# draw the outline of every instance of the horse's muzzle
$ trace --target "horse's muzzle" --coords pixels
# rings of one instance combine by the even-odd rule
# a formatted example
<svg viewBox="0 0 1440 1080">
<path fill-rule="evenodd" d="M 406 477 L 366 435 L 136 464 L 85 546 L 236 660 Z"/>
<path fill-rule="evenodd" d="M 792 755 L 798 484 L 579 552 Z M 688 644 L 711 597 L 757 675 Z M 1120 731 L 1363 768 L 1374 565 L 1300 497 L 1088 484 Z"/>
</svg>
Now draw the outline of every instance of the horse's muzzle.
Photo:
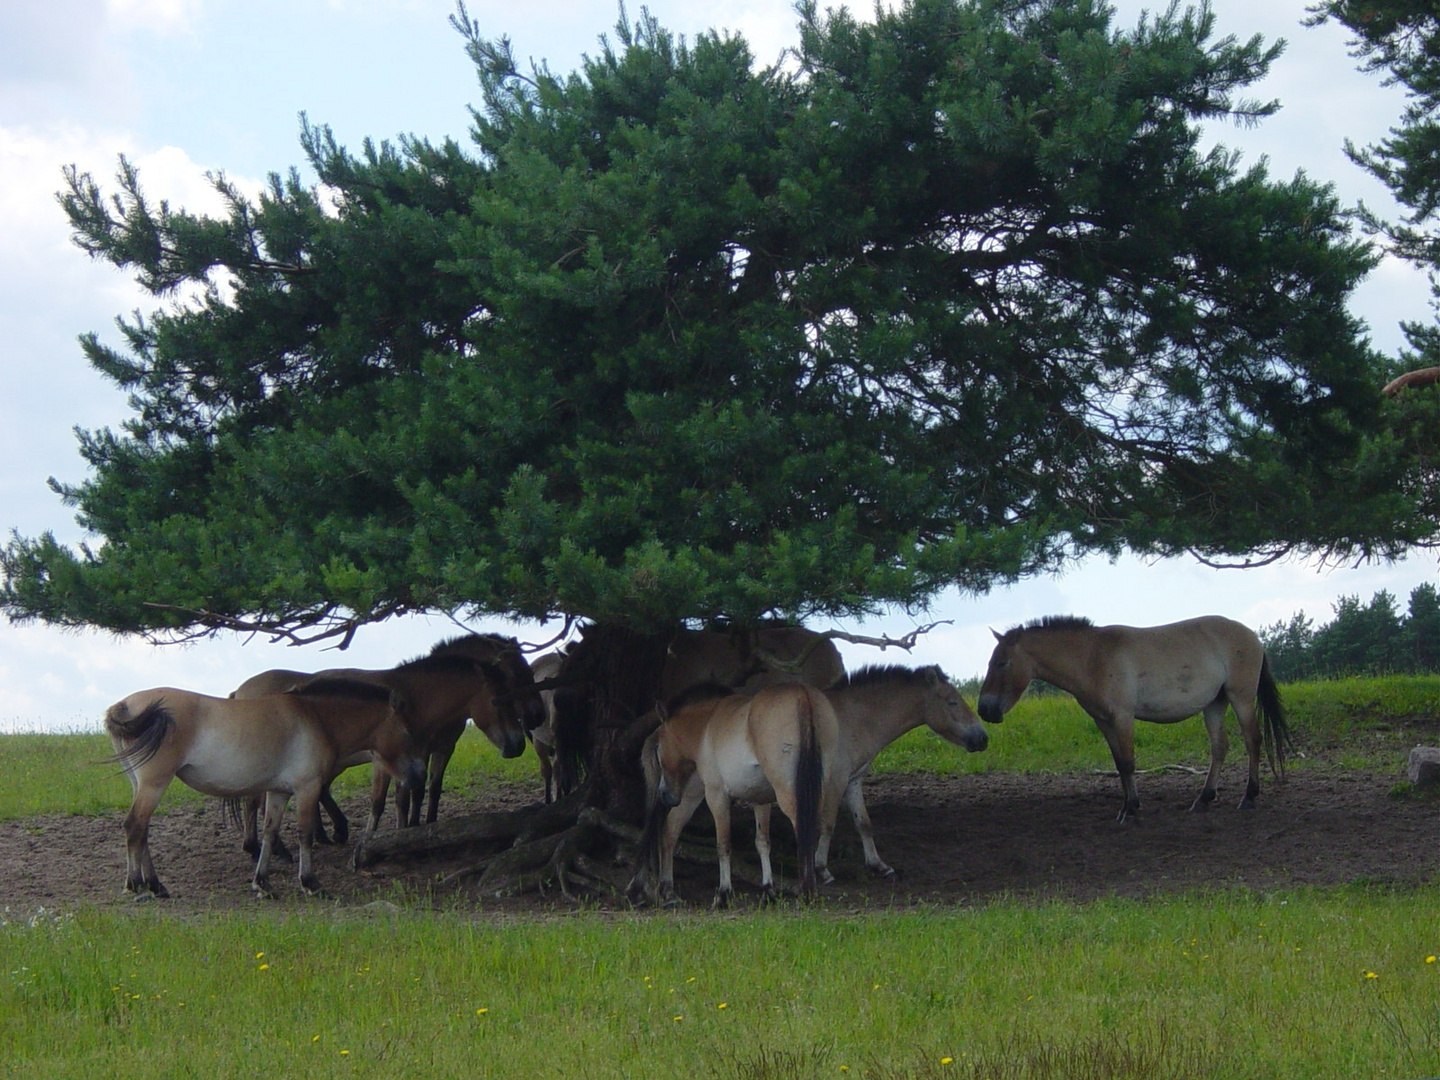
<svg viewBox="0 0 1440 1080">
<path fill-rule="evenodd" d="M 982 695 L 977 702 L 976 712 L 985 723 L 996 724 L 1003 722 L 1004 711 L 997 695 Z"/>
<path fill-rule="evenodd" d="M 506 732 L 504 744 L 500 749 L 503 758 L 513 758 L 521 756 L 524 752 L 527 740 L 523 731 L 512 730 Z"/>
<path fill-rule="evenodd" d="M 671 808 L 678 806 L 681 801 L 680 795 L 663 776 L 656 790 L 656 801 L 664 807 Z"/>
<path fill-rule="evenodd" d="M 982 728 L 977 727 L 973 730 L 967 730 L 962 737 L 962 741 L 966 750 L 971 753 L 983 751 L 988 747 L 988 733 Z"/>
</svg>

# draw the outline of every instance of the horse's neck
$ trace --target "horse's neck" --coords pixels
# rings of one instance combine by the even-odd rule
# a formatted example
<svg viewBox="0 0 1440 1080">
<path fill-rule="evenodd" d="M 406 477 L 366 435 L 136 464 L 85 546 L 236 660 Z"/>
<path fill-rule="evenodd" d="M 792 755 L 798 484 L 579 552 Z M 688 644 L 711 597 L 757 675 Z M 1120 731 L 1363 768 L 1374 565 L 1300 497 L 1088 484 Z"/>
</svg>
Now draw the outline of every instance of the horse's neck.
<svg viewBox="0 0 1440 1080">
<path fill-rule="evenodd" d="M 1095 641 L 1092 634 L 1066 631 L 1048 631 L 1043 639 L 1047 647 L 1028 650 L 1035 665 L 1035 676 L 1073 694 L 1075 686 L 1084 686 L 1088 681 L 1087 674 L 1095 669 Z"/>
<path fill-rule="evenodd" d="M 829 691 L 828 695 L 846 732 L 846 740 L 852 749 L 855 767 L 868 763 L 884 748 L 907 731 L 919 726 L 923 722 L 918 696 L 911 687 L 880 683 L 856 687 L 848 686 Z"/>
</svg>

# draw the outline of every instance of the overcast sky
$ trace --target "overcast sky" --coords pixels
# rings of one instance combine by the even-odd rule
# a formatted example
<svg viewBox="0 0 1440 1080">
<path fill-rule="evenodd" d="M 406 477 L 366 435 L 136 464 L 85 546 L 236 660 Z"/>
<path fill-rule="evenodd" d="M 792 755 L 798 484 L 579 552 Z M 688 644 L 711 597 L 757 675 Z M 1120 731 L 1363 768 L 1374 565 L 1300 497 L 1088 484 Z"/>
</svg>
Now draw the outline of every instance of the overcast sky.
<svg viewBox="0 0 1440 1080">
<path fill-rule="evenodd" d="M 127 415 L 123 395 L 88 370 L 75 340 L 91 330 L 114 339 L 114 317 L 154 306 L 129 280 L 74 248 L 55 198 L 64 165 L 75 163 L 108 184 L 120 152 L 136 163 L 149 196 L 199 211 L 215 204 L 203 174 L 220 170 L 247 188 L 302 161 L 297 138 L 301 111 L 351 146 L 400 134 L 463 138 L 477 93 L 473 70 L 447 20 L 454 4 L 437 0 L 0 0 L 0 526 L 31 537 L 49 528 L 70 542 L 83 536 L 45 481 L 84 477 L 73 429 L 115 425 Z M 1214 571 L 1192 562 L 1096 561 L 981 598 L 943 596 L 932 610 L 845 628 L 897 636 L 922 623 L 945 619 L 909 657 L 963 677 L 982 670 L 990 650 L 989 630 L 1054 612 L 1141 625 L 1218 612 L 1259 627 L 1304 611 L 1318 622 L 1328 621 L 1337 597 L 1391 590 L 1403 607 L 1415 585 L 1436 579 L 1435 557 L 1423 553 L 1395 566 L 1323 567 L 1295 561 L 1250 571 Z M 252 673 L 268 667 L 389 666 L 462 629 L 445 618 L 404 620 L 362 630 L 348 654 L 227 637 L 195 645 L 159 647 L 102 634 L 66 634 L 37 625 L 13 626 L 0 617 L 0 730 L 95 730 L 105 706 L 135 689 L 166 684 L 223 695 Z M 1274 176 L 1289 177 L 1298 169 L 1335 185 L 1343 200 L 1390 208 L 1386 192 L 1343 157 L 1346 136 L 1362 144 L 1380 138 L 1400 113 L 1401 94 L 1356 71 L 1339 28 L 1305 29 L 1303 0 L 1216 0 L 1220 34 L 1288 39 L 1289 48 L 1254 96 L 1281 99 L 1283 112 L 1256 129 L 1217 128 L 1211 138 L 1270 161 Z M 518 56 L 545 59 L 556 72 L 567 72 L 615 25 L 619 7 L 608 0 L 471 1 L 468 9 L 488 34 L 510 36 Z M 723 27 L 743 34 L 763 62 L 796 40 L 789 0 L 654 0 L 648 9 L 678 34 Z M 1380 348 L 1398 350 L 1400 320 L 1432 317 L 1423 275 L 1388 262 L 1356 293 L 1355 304 Z M 847 647 L 848 663 L 906 660 L 903 654 Z M 475 627 L 542 641 L 545 628 L 491 623 Z M 1119 23 L 1133 25 L 1142 4 L 1119 4 Z"/>
</svg>

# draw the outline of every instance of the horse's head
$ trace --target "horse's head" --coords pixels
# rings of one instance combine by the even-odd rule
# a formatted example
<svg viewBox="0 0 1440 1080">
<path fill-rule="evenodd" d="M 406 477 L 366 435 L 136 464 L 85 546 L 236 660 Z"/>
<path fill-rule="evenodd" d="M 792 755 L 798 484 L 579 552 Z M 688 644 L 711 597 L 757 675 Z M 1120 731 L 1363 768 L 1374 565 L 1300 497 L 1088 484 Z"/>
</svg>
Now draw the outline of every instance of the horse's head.
<svg viewBox="0 0 1440 1080">
<path fill-rule="evenodd" d="M 514 693 L 509 670 L 495 663 L 477 660 L 476 665 L 483 677 L 482 685 L 472 697 L 468 707 L 469 714 L 478 729 L 492 742 L 505 758 L 513 758 L 523 754 L 526 743 L 525 727 L 521 717 L 524 700 L 531 696 L 538 702 L 538 696 Z"/>
<path fill-rule="evenodd" d="M 997 641 L 988 665 L 986 676 L 980 690 L 977 704 L 979 716 L 988 723 L 1000 723 L 1028 686 L 1034 676 L 1034 664 L 1021 646 L 1022 634 L 1020 628 L 1015 628 L 1002 635 L 992 631 Z"/>
<path fill-rule="evenodd" d="M 923 670 L 927 686 L 923 710 L 924 722 L 941 737 L 972 752 L 982 751 L 988 746 L 988 733 L 959 691 L 939 667 L 933 665 Z"/>
</svg>

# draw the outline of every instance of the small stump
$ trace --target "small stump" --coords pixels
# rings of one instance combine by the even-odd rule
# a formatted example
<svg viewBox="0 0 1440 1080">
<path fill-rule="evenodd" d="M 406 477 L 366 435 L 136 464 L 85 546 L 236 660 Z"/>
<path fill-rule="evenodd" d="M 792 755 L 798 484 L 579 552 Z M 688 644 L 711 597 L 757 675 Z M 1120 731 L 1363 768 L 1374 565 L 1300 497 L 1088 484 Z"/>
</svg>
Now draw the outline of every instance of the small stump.
<svg viewBox="0 0 1440 1080">
<path fill-rule="evenodd" d="M 1417 746 L 1410 751 L 1407 766 L 1407 777 L 1417 787 L 1428 787 L 1440 784 L 1440 748 Z"/>
</svg>

